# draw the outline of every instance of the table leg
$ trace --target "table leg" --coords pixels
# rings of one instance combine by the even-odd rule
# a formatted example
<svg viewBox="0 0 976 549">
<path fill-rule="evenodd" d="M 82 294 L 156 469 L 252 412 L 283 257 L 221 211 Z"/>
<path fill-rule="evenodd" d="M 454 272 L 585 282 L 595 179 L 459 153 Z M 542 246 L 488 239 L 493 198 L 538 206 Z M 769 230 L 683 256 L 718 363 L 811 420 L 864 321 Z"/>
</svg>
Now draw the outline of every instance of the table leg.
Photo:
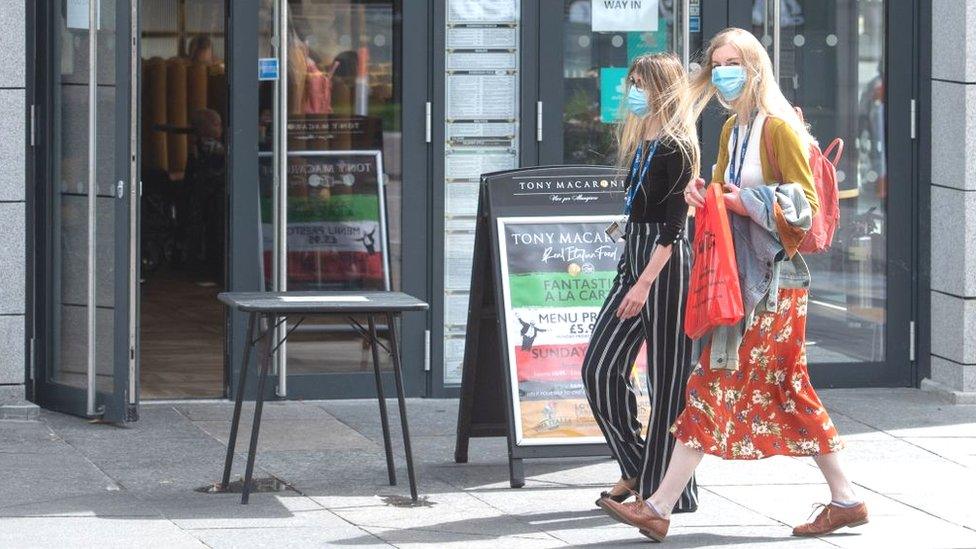
<svg viewBox="0 0 976 549">
<path fill-rule="evenodd" d="M 391 439 L 388 416 L 381 376 L 380 364 L 378 346 L 378 338 L 374 315 L 370 314 L 367 317 L 375 378 L 376 388 L 378 399 L 387 465 L 390 485 L 396 485 L 396 473 L 393 457 Z"/>
<path fill-rule="evenodd" d="M 242 505 L 248 503 L 251 486 L 262 412 L 263 408 L 265 386 L 271 358 L 275 333 L 274 327 L 277 320 L 275 315 L 267 315 L 268 329 L 263 341 L 260 359 L 261 367 L 258 382 L 256 399 L 250 441 L 241 500 Z"/>
<path fill-rule="evenodd" d="M 402 431 L 411 495 L 413 501 L 417 501 L 418 497 L 414 470 L 406 409 L 399 350 L 396 332 L 395 313 L 387 313 L 387 317 L 390 346 L 390 353 L 392 358 Z"/>
<path fill-rule="evenodd" d="M 224 491 L 228 487 L 234 457 L 242 404 L 245 388 L 251 350 L 253 344 L 257 313 L 248 313 L 248 320 L 243 360 L 239 376 L 231 427 L 221 484 L 219 488 Z"/>
</svg>

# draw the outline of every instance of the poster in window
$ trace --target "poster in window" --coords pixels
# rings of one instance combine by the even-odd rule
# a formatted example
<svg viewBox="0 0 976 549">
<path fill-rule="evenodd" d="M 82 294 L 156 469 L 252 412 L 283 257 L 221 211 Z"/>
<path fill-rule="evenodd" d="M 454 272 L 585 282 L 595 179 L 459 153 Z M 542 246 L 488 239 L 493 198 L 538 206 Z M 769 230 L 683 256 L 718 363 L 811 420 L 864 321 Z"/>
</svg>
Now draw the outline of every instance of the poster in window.
<svg viewBox="0 0 976 549">
<path fill-rule="evenodd" d="M 382 158 L 381 151 L 320 151 L 289 154 L 286 251 L 289 290 L 389 290 L 390 279 L 383 185 Z M 270 277 L 273 231 L 269 223 L 263 231 L 266 276 Z M 262 186 L 271 186 L 271 155 L 261 155 Z M 263 220 L 272 220 L 270 195 L 264 195 L 261 202 Z"/>
</svg>

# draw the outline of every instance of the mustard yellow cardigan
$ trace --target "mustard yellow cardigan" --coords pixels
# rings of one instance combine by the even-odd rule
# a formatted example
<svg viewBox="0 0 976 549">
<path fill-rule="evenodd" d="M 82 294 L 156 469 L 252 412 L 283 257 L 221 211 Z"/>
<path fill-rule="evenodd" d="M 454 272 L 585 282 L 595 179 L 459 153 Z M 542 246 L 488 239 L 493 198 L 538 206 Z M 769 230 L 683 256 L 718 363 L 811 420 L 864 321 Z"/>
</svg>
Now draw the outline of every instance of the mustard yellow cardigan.
<svg viewBox="0 0 976 549">
<path fill-rule="evenodd" d="M 760 159 L 763 177 L 767 184 L 780 183 L 796 183 L 801 187 L 814 215 L 819 208 L 819 202 L 809 162 L 809 151 L 789 124 L 782 119 L 769 116 L 761 132 L 772 132 L 771 140 L 782 181 L 775 181 L 774 170 L 767 156 L 763 138 L 752 146 L 760 146 Z M 723 184 L 729 161 L 728 145 L 736 116 L 727 118 L 720 135 L 718 154 L 711 182 Z M 789 257 L 793 255 L 805 235 L 804 231 L 788 224 L 777 205 L 775 215 L 780 239 Z"/>
</svg>

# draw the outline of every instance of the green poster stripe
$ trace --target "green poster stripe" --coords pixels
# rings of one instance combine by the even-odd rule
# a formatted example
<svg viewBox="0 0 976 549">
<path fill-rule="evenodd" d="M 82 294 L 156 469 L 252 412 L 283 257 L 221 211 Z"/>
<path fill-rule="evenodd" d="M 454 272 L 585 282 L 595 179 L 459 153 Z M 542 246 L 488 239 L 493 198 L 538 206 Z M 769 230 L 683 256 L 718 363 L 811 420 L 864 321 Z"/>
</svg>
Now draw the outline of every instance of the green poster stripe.
<svg viewBox="0 0 976 549">
<path fill-rule="evenodd" d="M 300 197 L 288 197 L 288 218 L 290 222 L 345 221 L 378 221 L 379 204 L 377 195 L 347 194 L 349 195 L 334 195 L 328 199 Z M 262 212 L 262 219 L 269 223 L 272 218 L 272 207 L 270 199 L 263 197 L 261 202 Z"/>
<path fill-rule="evenodd" d="M 616 271 L 597 271 L 592 273 L 573 276 L 567 273 L 537 273 L 509 275 L 510 294 L 513 308 L 526 307 L 576 307 L 601 306 L 610 290 Z"/>
</svg>

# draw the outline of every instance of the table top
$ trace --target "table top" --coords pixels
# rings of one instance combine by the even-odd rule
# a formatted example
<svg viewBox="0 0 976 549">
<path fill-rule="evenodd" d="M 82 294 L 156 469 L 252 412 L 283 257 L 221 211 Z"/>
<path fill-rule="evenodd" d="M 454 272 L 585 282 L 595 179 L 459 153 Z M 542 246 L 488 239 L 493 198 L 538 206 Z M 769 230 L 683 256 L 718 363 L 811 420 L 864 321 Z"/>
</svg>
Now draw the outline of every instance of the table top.
<svg viewBox="0 0 976 549">
<path fill-rule="evenodd" d="M 370 313 L 394 313 L 412 311 L 423 311 L 428 309 L 428 304 L 412 296 L 401 292 L 373 291 L 296 291 L 292 292 L 226 292 L 218 294 L 218 299 L 227 306 L 246 312 L 285 314 Z"/>
</svg>

